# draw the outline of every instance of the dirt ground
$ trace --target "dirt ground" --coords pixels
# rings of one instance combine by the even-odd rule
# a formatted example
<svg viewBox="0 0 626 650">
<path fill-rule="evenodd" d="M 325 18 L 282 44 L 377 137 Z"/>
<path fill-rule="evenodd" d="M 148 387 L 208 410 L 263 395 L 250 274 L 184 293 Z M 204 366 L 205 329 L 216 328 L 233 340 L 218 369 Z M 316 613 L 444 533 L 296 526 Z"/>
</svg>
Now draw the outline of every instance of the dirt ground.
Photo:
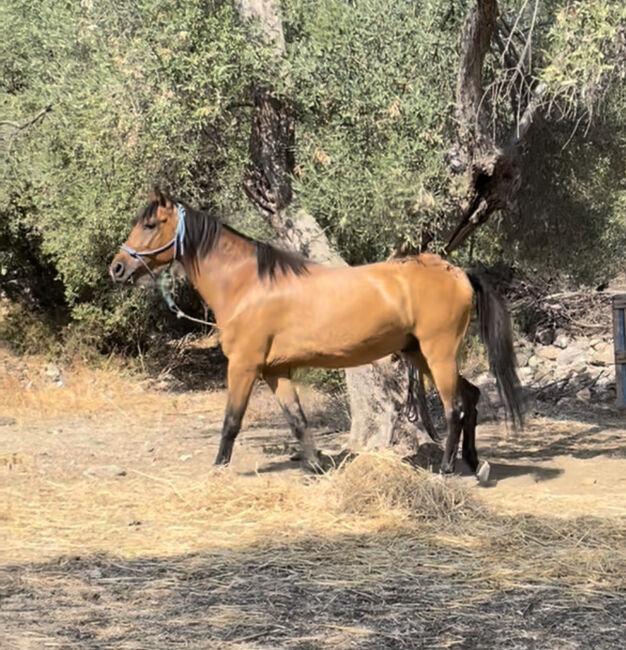
<svg viewBox="0 0 626 650">
<path fill-rule="evenodd" d="M 626 631 L 626 423 L 617 410 L 587 408 L 571 414 L 531 415 L 527 429 L 514 435 L 499 421 L 479 424 L 478 454 L 490 463 L 495 486 L 481 489 L 473 478 L 429 479 L 429 483 L 453 485 L 458 507 L 451 516 L 414 511 L 385 490 L 385 477 L 377 477 L 369 501 L 351 502 L 355 490 L 341 483 L 341 468 L 329 478 L 305 475 L 289 457 L 293 441 L 269 392 L 257 386 L 229 469 L 213 469 L 225 396 L 223 391 L 162 392 L 114 369 L 60 371 L 10 363 L 4 356 L 0 434 L 0 649 L 78 648 L 622 648 Z M 320 447 L 337 452 L 345 441 L 345 406 L 308 388 L 302 398 Z"/>
</svg>

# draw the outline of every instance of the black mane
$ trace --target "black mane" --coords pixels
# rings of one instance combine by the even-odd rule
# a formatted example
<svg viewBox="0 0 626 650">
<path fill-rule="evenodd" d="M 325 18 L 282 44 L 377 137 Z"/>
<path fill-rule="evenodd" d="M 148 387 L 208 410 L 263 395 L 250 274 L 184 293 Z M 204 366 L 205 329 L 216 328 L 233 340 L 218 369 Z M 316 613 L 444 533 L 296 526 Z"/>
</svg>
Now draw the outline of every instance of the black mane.
<svg viewBox="0 0 626 650">
<path fill-rule="evenodd" d="M 183 259 L 190 261 L 196 268 L 200 259 L 207 256 L 218 243 L 221 233 L 225 229 L 254 245 L 256 249 L 257 265 L 257 274 L 260 279 L 267 278 L 274 280 L 278 272 L 285 274 L 290 272 L 297 276 L 306 274 L 312 262 L 300 254 L 282 249 L 249 237 L 220 221 L 217 217 L 190 207 L 187 203 L 176 199 L 170 199 L 175 203 L 182 205 L 185 209 L 185 236 L 183 242 Z M 137 216 L 133 223 L 141 223 L 153 216 L 159 205 L 159 200 L 153 200 Z"/>
</svg>

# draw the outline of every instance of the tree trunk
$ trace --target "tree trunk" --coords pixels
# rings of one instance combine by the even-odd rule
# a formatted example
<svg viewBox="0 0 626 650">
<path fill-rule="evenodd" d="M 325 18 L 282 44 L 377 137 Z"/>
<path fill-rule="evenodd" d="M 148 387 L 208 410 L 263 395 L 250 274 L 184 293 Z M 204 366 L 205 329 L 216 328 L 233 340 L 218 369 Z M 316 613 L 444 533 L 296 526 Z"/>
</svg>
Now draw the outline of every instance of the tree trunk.
<svg viewBox="0 0 626 650">
<path fill-rule="evenodd" d="M 485 58 L 491 47 L 496 33 L 499 12 L 497 0 L 477 0 L 467 13 L 461 35 L 461 56 L 457 81 L 456 100 L 458 122 L 457 141 L 451 156 L 451 168 L 454 173 L 464 173 L 467 180 L 467 194 L 460 207 L 456 226 L 448 238 L 446 252 L 450 253 L 463 244 L 474 231 L 487 221 L 493 212 L 502 210 L 519 218 L 517 196 L 521 183 L 521 174 L 519 166 L 519 146 L 541 104 L 541 99 L 546 87 L 540 84 L 533 87 L 529 79 L 527 85 L 532 90 L 519 99 L 520 104 L 525 100 L 525 106 L 513 107 L 520 116 L 507 141 L 499 145 L 492 136 L 488 117 L 491 109 L 484 90 L 482 77 Z M 523 60 L 506 61 L 516 74 L 526 76 Z"/>
<path fill-rule="evenodd" d="M 258 211 L 276 231 L 284 246 L 298 251 L 317 262 L 333 266 L 342 266 L 347 264 L 331 245 L 326 235 L 314 218 L 299 207 L 292 191 L 291 177 L 295 164 L 293 154 L 295 133 L 293 115 L 288 102 L 273 95 L 271 89 L 255 88 L 253 92 L 254 108 L 249 150 L 250 156 L 243 180 L 244 190 Z M 431 442 L 431 436 L 406 417 L 406 404 L 408 382 L 405 362 L 390 356 L 373 364 L 346 370 L 346 384 L 351 413 L 350 447 L 355 450 L 396 445 L 406 452 L 414 452 L 422 440 Z M 274 45 L 275 54 L 280 57 L 286 52 L 277 0 L 239 0 L 237 6 L 242 18 L 259 20 L 263 38 Z"/>
</svg>

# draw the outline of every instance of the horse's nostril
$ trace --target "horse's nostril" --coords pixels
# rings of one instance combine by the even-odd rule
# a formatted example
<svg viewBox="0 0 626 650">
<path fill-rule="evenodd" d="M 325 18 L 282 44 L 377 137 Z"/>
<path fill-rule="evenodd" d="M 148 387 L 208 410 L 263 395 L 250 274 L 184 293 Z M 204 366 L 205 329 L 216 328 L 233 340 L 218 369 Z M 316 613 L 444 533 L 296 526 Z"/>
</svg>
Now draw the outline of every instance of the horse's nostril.
<svg viewBox="0 0 626 650">
<path fill-rule="evenodd" d="M 124 264 L 121 262 L 117 262 L 111 266 L 111 273 L 114 278 L 117 279 L 121 278 L 123 276 L 125 269 Z"/>
</svg>

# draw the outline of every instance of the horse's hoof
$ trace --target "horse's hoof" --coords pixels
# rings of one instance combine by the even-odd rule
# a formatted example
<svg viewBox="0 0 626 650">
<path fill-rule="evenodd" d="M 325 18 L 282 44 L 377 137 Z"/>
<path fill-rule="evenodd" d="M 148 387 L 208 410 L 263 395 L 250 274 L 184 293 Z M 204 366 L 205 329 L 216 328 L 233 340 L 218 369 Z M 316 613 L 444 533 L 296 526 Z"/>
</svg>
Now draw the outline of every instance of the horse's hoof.
<svg viewBox="0 0 626 650">
<path fill-rule="evenodd" d="M 478 482 L 481 487 L 491 487 L 496 485 L 497 481 L 490 478 L 490 464 L 486 461 L 482 461 L 476 473 L 476 477 Z"/>
</svg>

